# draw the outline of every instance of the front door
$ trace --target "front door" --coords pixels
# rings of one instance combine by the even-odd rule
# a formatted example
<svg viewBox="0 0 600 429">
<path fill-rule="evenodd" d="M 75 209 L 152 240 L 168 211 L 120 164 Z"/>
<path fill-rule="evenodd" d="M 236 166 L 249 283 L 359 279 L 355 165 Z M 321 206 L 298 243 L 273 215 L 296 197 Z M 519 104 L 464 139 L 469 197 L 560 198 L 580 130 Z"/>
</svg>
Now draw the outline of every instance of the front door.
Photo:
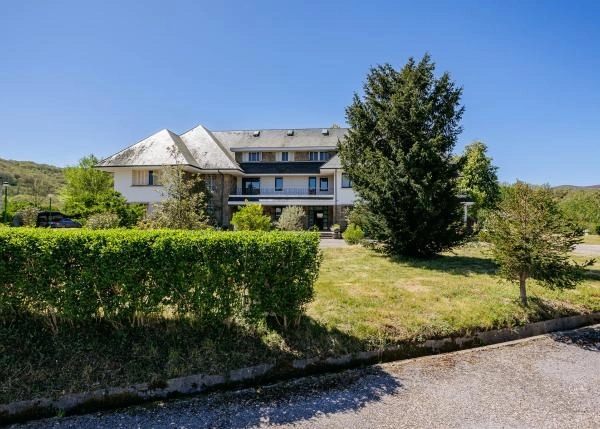
<svg viewBox="0 0 600 429">
<path fill-rule="evenodd" d="M 322 210 L 316 210 L 314 214 L 314 223 L 318 228 L 318 230 L 323 230 L 324 228 L 324 211 Z"/>
</svg>

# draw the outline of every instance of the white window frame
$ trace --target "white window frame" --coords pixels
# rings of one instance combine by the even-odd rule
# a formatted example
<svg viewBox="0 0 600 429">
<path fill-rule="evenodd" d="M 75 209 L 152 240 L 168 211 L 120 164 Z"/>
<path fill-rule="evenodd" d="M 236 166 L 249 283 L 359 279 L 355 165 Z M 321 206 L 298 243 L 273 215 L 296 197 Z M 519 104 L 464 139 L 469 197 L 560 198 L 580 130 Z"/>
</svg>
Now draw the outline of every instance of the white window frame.
<svg viewBox="0 0 600 429">
<path fill-rule="evenodd" d="M 260 162 L 261 158 L 261 152 L 248 152 L 248 162 Z M 252 159 L 254 157 L 257 159 Z"/>
</svg>

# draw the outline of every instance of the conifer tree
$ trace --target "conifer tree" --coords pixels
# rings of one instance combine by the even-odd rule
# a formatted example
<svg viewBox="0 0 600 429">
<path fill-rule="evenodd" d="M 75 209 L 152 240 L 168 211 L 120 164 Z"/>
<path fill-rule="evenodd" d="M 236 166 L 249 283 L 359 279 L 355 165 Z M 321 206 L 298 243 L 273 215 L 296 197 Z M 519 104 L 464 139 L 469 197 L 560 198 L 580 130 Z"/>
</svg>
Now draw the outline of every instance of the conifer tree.
<svg viewBox="0 0 600 429">
<path fill-rule="evenodd" d="M 460 104 L 462 89 L 456 86 L 447 72 L 436 78 L 434 74 L 435 66 L 427 53 L 418 63 L 411 57 L 405 66 L 397 72 L 389 63 L 372 68 L 364 85 L 364 97 L 355 94 L 352 104 L 346 109 L 346 117 L 350 127 L 348 137 L 339 143 L 339 152 L 343 168 L 351 175 L 354 189 L 375 216 L 383 221 L 387 247 L 390 253 L 409 256 L 427 257 L 453 246 L 459 241 L 461 220 L 457 181 L 460 165 L 451 154 L 461 129 L 460 122 L 464 109 Z"/>
</svg>

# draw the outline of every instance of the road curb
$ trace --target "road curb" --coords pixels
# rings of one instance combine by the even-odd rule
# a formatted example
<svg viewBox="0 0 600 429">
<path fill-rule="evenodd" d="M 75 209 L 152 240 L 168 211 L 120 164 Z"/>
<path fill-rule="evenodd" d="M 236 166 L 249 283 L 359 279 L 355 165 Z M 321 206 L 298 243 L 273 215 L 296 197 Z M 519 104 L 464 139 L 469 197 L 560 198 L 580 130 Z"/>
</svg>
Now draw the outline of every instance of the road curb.
<svg viewBox="0 0 600 429">
<path fill-rule="evenodd" d="M 129 406 L 153 401 L 194 395 L 216 390 L 222 390 L 299 377 L 321 373 L 339 371 L 371 364 L 381 363 L 508 342 L 554 332 L 574 329 L 600 322 L 600 311 L 589 314 L 566 317 L 537 322 L 517 327 L 475 333 L 470 336 L 429 340 L 418 343 L 409 343 L 375 351 L 362 352 L 335 357 L 302 359 L 274 364 L 263 364 L 234 370 L 218 375 L 199 374 L 169 379 L 163 382 L 142 383 L 124 387 L 105 388 L 89 392 L 65 395 L 55 399 L 44 398 L 10 403 L 0 405 L 0 421 L 2 425 L 56 416 L 86 413 Z"/>
</svg>

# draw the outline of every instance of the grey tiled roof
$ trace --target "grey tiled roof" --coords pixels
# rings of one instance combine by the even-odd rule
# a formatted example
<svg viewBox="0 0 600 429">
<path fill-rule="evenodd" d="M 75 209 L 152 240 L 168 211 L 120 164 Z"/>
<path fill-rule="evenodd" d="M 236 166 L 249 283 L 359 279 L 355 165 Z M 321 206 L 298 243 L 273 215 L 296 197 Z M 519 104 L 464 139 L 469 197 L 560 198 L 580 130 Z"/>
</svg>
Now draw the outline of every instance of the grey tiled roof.
<svg viewBox="0 0 600 429">
<path fill-rule="evenodd" d="M 322 169 L 338 169 L 342 168 L 340 159 L 338 154 L 336 154 L 332 157 L 331 157 L 329 161 L 324 164 L 321 168 Z"/>
<path fill-rule="evenodd" d="M 246 174 L 319 174 L 321 168 L 322 162 L 250 162 L 248 163 L 241 163 L 240 165 Z"/>
<path fill-rule="evenodd" d="M 137 166 L 175 165 L 179 164 L 197 167 L 196 161 L 180 138 L 180 137 L 168 130 L 164 129 L 147 138 L 111 156 L 100 161 L 96 167 Z"/>
<path fill-rule="evenodd" d="M 239 166 L 230 152 L 224 148 L 220 142 L 213 136 L 211 132 L 201 125 L 181 135 L 181 139 L 189 149 L 198 166 L 203 169 L 235 169 L 239 170 Z"/>
<path fill-rule="evenodd" d="M 309 129 L 294 129 L 292 137 L 287 135 L 288 129 L 247 130 L 233 131 L 214 131 L 213 134 L 224 146 L 233 151 L 237 149 L 250 148 L 305 148 L 336 147 L 339 139 L 343 139 L 347 132 L 347 128 L 328 128 L 328 135 L 322 135 L 322 128 L 311 128 Z M 254 131 L 261 131 L 258 137 L 253 136 Z"/>
<path fill-rule="evenodd" d="M 186 165 L 205 170 L 242 170 L 236 161 L 233 152 L 247 148 L 259 150 L 294 148 L 301 150 L 313 149 L 318 150 L 335 148 L 339 140 L 343 139 L 347 132 L 345 128 L 330 128 L 294 129 L 290 136 L 287 129 L 260 130 L 259 136 L 254 136 L 254 130 L 228 131 L 212 132 L 200 125 L 179 136 L 171 131 L 164 129 L 129 147 L 100 161 L 96 166 L 101 168 L 135 166 Z M 263 168 L 259 173 L 270 174 L 300 174 L 304 173 L 317 174 L 322 163 L 316 162 L 296 162 L 292 163 L 246 163 L 242 165 L 248 174 L 259 174 L 258 168 Z"/>
</svg>

